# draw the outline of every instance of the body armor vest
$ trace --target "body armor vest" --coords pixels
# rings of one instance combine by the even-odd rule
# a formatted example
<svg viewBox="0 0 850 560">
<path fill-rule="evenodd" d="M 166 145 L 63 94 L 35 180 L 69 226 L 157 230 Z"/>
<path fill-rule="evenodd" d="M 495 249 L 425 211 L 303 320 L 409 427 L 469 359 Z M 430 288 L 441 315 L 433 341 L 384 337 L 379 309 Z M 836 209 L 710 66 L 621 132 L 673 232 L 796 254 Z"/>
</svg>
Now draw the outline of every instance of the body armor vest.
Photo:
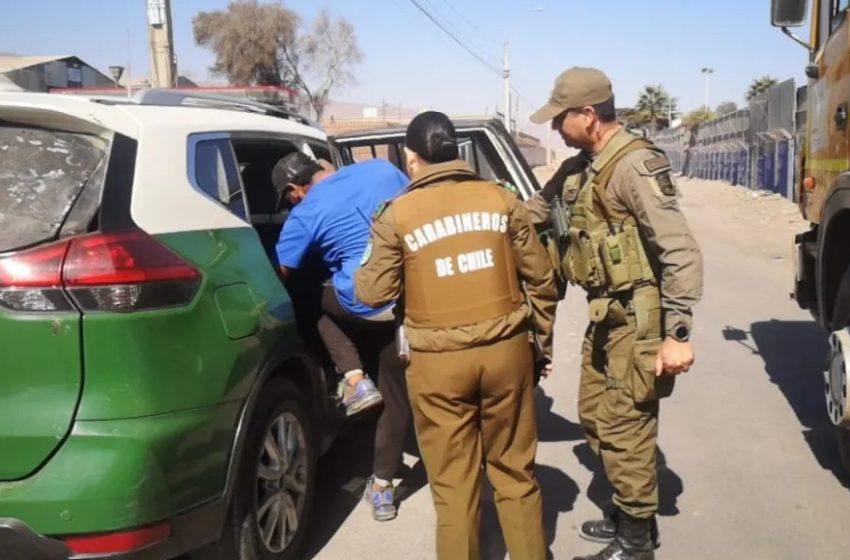
<svg viewBox="0 0 850 560">
<path fill-rule="evenodd" d="M 657 285 L 657 280 L 644 249 L 635 218 L 631 215 L 614 212 L 607 201 L 607 187 L 616 165 L 625 156 L 632 151 L 652 147 L 645 140 L 629 135 L 617 135 L 610 141 L 617 143 L 609 147 L 614 153 L 595 174 L 591 171 L 579 190 L 570 215 L 567 250 L 562 261 L 562 270 L 569 281 L 584 288 L 595 297 L 604 297 L 633 290 L 637 287 L 648 284 Z"/>
<path fill-rule="evenodd" d="M 466 180 L 413 189 L 394 201 L 393 206 L 404 255 L 403 273 L 405 280 L 405 314 L 411 326 L 426 328 L 456 328 L 503 316 L 520 308 L 524 301 L 519 284 L 509 226 L 508 210 L 501 187 L 489 182 L 478 180 Z"/>
</svg>

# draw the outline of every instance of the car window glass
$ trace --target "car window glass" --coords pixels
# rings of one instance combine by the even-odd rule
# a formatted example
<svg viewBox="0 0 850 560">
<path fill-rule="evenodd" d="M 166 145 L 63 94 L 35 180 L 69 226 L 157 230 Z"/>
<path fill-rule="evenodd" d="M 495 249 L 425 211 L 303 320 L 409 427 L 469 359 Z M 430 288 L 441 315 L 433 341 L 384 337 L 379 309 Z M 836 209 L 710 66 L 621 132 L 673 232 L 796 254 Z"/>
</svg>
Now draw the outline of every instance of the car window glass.
<svg viewBox="0 0 850 560">
<path fill-rule="evenodd" d="M 103 139 L 90 135 L 0 123 L 0 252 L 50 240 L 57 236 L 78 197 L 87 185 L 99 193 L 102 186 L 108 145 Z"/>
<path fill-rule="evenodd" d="M 230 143 L 227 139 L 212 139 L 198 141 L 195 148 L 194 169 L 194 174 L 196 185 L 201 191 L 224 206 L 232 213 L 242 219 L 247 221 L 247 213 L 237 165 Z"/>
<path fill-rule="evenodd" d="M 833 0 L 834 4 L 833 13 L 831 21 L 831 32 L 834 33 L 841 25 L 846 17 L 848 6 L 850 6 L 850 0 Z"/>
<path fill-rule="evenodd" d="M 459 149 L 459 158 L 466 161 L 470 166 L 481 178 L 491 181 L 496 181 L 500 179 L 495 172 L 487 155 L 481 148 L 480 144 L 470 137 L 461 139 L 458 145 Z"/>
<path fill-rule="evenodd" d="M 392 163 L 401 170 L 405 171 L 405 162 L 402 141 L 392 141 L 363 146 L 357 146 L 350 149 L 351 158 L 353 162 L 360 162 L 378 158 L 386 160 Z"/>
</svg>

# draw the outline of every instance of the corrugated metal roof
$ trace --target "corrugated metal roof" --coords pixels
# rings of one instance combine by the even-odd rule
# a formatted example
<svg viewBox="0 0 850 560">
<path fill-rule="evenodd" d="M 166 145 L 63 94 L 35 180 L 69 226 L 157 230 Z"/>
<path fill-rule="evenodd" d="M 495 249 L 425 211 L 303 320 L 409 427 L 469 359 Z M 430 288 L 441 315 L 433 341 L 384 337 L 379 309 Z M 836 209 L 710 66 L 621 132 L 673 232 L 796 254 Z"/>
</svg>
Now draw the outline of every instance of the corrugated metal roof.
<svg viewBox="0 0 850 560">
<path fill-rule="evenodd" d="M 0 56 L 0 73 L 4 73 L 37 65 L 70 58 L 75 58 L 71 55 L 64 55 L 60 56 Z"/>
</svg>

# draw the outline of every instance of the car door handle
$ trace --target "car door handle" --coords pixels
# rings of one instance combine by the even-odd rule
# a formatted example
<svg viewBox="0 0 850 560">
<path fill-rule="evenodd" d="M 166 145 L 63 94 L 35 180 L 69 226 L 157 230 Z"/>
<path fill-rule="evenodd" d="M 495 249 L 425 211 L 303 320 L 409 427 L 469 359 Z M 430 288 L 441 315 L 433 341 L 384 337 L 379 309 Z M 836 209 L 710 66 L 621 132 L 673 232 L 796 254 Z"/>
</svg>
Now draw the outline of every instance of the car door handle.
<svg viewBox="0 0 850 560">
<path fill-rule="evenodd" d="M 847 127 L 848 115 L 848 103 L 843 103 L 837 107 L 834 117 L 834 121 L 837 129 L 842 130 Z"/>
</svg>

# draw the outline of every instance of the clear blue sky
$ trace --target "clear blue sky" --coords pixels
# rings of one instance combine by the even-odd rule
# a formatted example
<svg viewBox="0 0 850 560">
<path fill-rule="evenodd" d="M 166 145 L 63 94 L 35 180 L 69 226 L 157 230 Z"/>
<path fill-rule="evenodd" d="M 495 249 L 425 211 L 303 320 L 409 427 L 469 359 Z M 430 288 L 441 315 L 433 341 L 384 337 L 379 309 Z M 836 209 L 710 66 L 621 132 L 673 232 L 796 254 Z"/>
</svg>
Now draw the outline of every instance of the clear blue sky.
<svg viewBox="0 0 850 560">
<path fill-rule="evenodd" d="M 573 65 L 595 65 L 610 74 L 620 107 L 633 104 L 642 85 L 660 83 L 680 100 L 680 108 L 687 111 L 704 104 L 704 79 L 699 70 L 706 65 L 715 70 L 710 82 L 710 105 L 729 100 L 742 104 L 746 87 L 753 78 L 766 74 L 780 79 L 793 78 L 802 84 L 806 52 L 769 25 L 769 0 L 419 0 L 420 4 L 441 20 L 449 20 L 450 28 L 493 65 L 501 67 L 502 42 L 509 38 L 513 82 L 527 101 L 520 99 L 520 119 L 525 124 L 533 104 L 545 102 L 557 73 Z M 289 0 L 283 3 L 309 23 L 322 7 L 353 22 L 365 61 L 357 69 L 358 83 L 335 93 L 334 98 L 378 105 L 382 102 L 416 108 L 429 107 L 455 114 L 478 114 L 502 104 L 502 79 L 455 44 L 407 0 Z M 107 73 L 108 64 L 130 65 L 132 76 L 147 76 L 148 59 L 144 0 L 30 0 L 3 3 L 3 15 L 0 21 L 0 52 L 40 55 L 73 54 Z M 180 73 L 207 82 L 211 53 L 192 44 L 191 19 L 197 11 L 225 8 L 228 0 L 172 0 L 174 33 Z"/>
</svg>

